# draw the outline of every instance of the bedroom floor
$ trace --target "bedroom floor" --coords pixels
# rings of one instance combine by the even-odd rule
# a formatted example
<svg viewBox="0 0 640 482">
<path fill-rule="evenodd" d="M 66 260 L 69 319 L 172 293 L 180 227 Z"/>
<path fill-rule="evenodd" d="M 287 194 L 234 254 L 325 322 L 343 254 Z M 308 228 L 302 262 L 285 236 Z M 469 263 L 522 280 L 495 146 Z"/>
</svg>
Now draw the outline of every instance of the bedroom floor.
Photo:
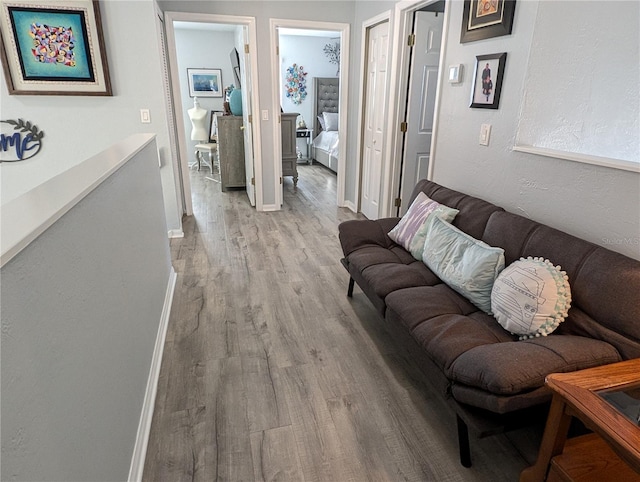
<svg viewBox="0 0 640 482">
<path fill-rule="evenodd" d="M 191 172 L 195 216 L 185 219 L 185 238 L 171 241 L 172 256 L 178 279 L 166 341 L 143 481 L 219 480 L 362 481 L 516 481 L 521 470 L 534 461 L 540 430 L 525 430 L 471 441 L 474 467 L 465 470 L 458 462 L 455 416 L 428 383 L 404 333 L 385 324 L 357 286 L 352 299 L 346 297 L 348 276 L 339 262 L 341 252 L 337 236 L 338 222 L 358 217 L 348 210 L 335 207 L 337 177 L 323 166 L 299 164 L 299 185 L 295 191 L 290 177 L 284 179 L 284 207 L 280 212 L 259 213 L 250 207 L 245 191 L 220 192 L 220 185 L 207 180 L 205 170 Z"/>
</svg>

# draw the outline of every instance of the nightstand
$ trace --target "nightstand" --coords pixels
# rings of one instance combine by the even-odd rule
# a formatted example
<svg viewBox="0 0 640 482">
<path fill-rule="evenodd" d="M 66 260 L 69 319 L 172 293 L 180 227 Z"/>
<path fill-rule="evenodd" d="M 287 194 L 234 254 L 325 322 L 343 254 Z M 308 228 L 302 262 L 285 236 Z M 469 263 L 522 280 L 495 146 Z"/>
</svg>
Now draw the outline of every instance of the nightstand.
<svg viewBox="0 0 640 482">
<path fill-rule="evenodd" d="M 296 138 L 304 138 L 306 141 L 306 158 L 301 159 L 306 161 L 310 164 L 312 163 L 311 154 L 312 130 L 307 128 L 302 129 L 298 128 L 296 131 Z"/>
</svg>

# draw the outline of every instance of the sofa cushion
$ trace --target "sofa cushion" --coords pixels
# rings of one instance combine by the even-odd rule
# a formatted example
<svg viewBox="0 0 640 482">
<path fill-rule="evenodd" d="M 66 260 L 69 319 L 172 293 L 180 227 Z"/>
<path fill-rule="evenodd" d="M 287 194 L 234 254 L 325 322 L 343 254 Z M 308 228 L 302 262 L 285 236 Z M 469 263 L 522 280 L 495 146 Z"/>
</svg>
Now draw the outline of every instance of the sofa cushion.
<svg viewBox="0 0 640 482">
<path fill-rule="evenodd" d="M 436 275 L 455 290 L 467 298 L 485 312 L 491 313 L 491 292 L 496 278 L 505 266 L 503 250 L 489 245 L 472 237 L 433 215 L 425 224 L 429 227 L 425 240 L 423 255 L 423 261 Z"/>
<path fill-rule="evenodd" d="M 373 289 L 377 296 L 384 299 L 390 293 L 400 289 L 418 286 L 429 286 L 437 284 L 441 282 L 423 263 L 414 260 L 414 262 L 410 264 L 393 263 L 377 264 L 364 269 L 362 275 L 366 282 Z"/>
<path fill-rule="evenodd" d="M 344 256 L 347 257 L 353 252 L 363 248 L 375 246 L 376 247 L 391 248 L 395 243 L 388 237 L 387 233 L 398 223 L 400 218 L 384 218 L 377 220 L 359 219 L 342 222 L 339 226 L 339 238 Z"/>
<path fill-rule="evenodd" d="M 443 372 L 449 378 L 450 365 L 460 356 L 469 350 L 478 346 L 498 344 L 517 340 L 514 336 L 507 332 L 495 322 L 494 318 L 484 313 L 456 292 L 442 283 L 433 287 L 422 287 L 396 291 L 386 297 L 387 306 L 386 317 L 388 321 L 399 322 L 407 328 L 414 339 L 424 350 L 426 354 Z M 415 300 L 410 302 L 411 297 Z"/>
<path fill-rule="evenodd" d="M 479 388 L 500 395 L 511 395 L 531 390 L 543 386 L 545 378 L 548 374 L 556 372 L 568 372 L 616 362 L 622 360 L 616 349 L 608 343 L 590 338 L 574 336 L 557 336 L 553 335 L 520 341 L 479 345 L 466 351 L 453 360 L 447 373 L 448 377 L 455 382 Z"/>
<path fill-rule="evenodd" d="M 387 306 L 386 317 L 388 321 L 401 323 L 408 329 L 411 335 L 423 348 L 428 357 L 441 369 L 450 380 L 503 396 L 530 391 L 544 385 L 544 377 L 551 372 L 576 370 L 618 361 L 622 358 L 613 346 L 603 341 L 577 336 L 552 336 L 520 341 L 501 327 L 493 317 L 480 311 L 463 297 L 444 284 L 403 289 L 392 292 L 385 299 Z"/>
</svg>

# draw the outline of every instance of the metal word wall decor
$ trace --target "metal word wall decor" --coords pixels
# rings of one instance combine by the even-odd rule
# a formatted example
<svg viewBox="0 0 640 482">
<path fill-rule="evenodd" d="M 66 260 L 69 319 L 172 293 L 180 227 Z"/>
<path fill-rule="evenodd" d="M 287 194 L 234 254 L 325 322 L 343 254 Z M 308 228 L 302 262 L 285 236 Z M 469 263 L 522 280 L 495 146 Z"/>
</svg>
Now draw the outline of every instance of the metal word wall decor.
<svg viewBox="0 0 640 482">
<path fill-rule="evenodd" d="M 13 132 L 5 132 L 0 133 L 0 162 L 15 162 L 30 159 L 39 153 L 42 147 L 42 139 L 44 136 L 44 132 L 38 129 L 38 127 L 30 122 L 21 119 L 15 120 L 0 120 L 0 126 L 3 131 L 9 131 L 6 125 L 13 126 Z"/>
</svg>

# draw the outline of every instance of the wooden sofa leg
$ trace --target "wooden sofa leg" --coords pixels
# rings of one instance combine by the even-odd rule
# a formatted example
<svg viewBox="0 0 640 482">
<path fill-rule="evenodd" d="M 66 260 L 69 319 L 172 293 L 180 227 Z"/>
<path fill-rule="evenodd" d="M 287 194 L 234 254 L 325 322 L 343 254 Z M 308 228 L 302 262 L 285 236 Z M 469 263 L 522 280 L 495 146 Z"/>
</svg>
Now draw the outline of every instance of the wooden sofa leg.
<svg viewBox="0 0 640 482">
<path fill-rule="evenodd" d="M 347 296 L 350 297 L 354 296 L 353 295 L 354 285 L 355 282 L 353 278 L 351 276 L 350 278 L 348 288 Z"/>
<path fill-rule="evenodd" d="M 467 468 L 472 466 L 471 459 L 469 439 L 468 428 L 465 422 L 461 418 L 460 416 L 456 414 L 457 426 L 459 449 L 459 453 L 460 461 L 461 465 Z"/>
</svg>

